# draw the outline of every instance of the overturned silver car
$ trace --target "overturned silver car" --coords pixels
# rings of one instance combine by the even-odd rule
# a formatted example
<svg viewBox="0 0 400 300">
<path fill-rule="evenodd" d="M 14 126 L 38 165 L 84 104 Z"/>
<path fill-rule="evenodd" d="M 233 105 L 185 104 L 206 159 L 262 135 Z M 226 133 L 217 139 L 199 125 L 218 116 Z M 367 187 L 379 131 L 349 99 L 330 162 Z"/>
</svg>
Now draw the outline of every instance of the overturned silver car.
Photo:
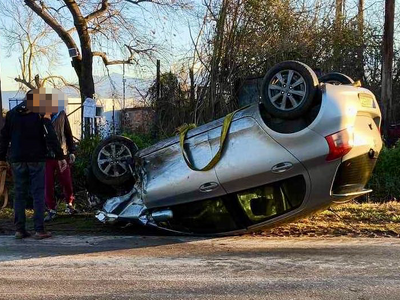
<svg viewBox="0 0 400 300">
<path fill-rule="evenodd" d="M 347 76 L 337 73 L 329 74 L 319 79 L 307 65 L 294 61 L 287 61 L 274 66 L 264 77 L 261 103 L 246 107 L 226 117 L 187 131 L 181 135 L 160 142 L 139 152 L 131 140 L 121 137 L 112 137 L 104 141 L 94 153 L 93 173 L 102 182 L 108 184 L 131 180 L 131 189 L 127 194 L 107 200 L 96 216 L 102 222 L 120 221 L 151 226 L 175 232 L 191 234 L 233 234 L 256 230 L 292 220 L 326 208 L 335 203 L 347 201 L 370 192 L 365 187 L 371 175 L 382 146 L 380 132 L 381 114 L 375 97 L 369 90 L 359 87 Z"/>
</svg>

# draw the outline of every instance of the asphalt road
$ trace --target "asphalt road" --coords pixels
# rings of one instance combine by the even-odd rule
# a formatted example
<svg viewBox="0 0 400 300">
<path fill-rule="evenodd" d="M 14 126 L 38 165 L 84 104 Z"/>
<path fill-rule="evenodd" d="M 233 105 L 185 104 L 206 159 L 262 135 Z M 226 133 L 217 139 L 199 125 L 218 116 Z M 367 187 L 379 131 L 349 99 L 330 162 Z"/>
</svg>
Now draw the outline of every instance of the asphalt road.
<svg viewBox="0 0 400 300">
<path fill-rule="evenodd" d="M 0 236 L 0 299 L 286 299 L 400 299 L 400 239 L 312 238 L 258 238 L 249 236 L 211 239 L 199 238 L 145 236 L 123 237 L 81 237 L 61 236 L 45 241 L 24 240 L 16 241 L 10 236 Z"/>
</svg>

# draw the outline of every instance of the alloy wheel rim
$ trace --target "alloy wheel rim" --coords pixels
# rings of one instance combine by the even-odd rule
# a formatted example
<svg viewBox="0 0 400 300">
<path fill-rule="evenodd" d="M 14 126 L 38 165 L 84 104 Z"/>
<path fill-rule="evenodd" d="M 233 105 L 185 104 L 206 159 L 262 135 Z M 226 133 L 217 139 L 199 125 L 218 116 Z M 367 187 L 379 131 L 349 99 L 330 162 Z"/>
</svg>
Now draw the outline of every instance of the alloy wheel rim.
<svg viewBox="0 0 400 300">
<path fill-rule="evenodd" d="M 132 154 L 128 147 L 122 143 L 112 143 L 104 146 L 100 151 L 98 155 L 97 162 L 99 168 L 101 172 L 109 177 L 118 177 L 122 176 L 128 172 L 128 167 L 126 163 L 126 159 L 132 158 Z"/>
<path fill-rule="evenodd" d="M 306 84 L 304 77 L 297 72 L 293 70 L 282 70 L 274 75 L 270 81 L 267 89 L 269 98 L 272 104 L 277 108 L 282 111 L 290 111 L 297 108 L 305 101 L 307 89 Z"/>
</svg>

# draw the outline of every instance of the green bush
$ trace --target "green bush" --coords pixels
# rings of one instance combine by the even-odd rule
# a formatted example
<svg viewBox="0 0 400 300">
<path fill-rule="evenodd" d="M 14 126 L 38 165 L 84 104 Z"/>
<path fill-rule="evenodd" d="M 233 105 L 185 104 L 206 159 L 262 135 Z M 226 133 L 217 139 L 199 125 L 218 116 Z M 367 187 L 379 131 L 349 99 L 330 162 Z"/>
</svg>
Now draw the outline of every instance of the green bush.
<svg viewBox="0 0 400 300">
<path fill-rule="evenodd" d="M 121 135 L 130 139 L 136 144 L 139 149 L 142 149 L 148 147 L 152 145 L 156 142 L 154 138 L 150 135 L 140 134 L 128 132 L 125 132 L 121 134 Z"/>
<path fill-rule="evenodd" d="M 91 161 L 91 156 L 97 146 L 102 140 L 101 136 L 90 136 L 92 137 L 85 138 L 80 141 L 77 147 L 76 156 L 76 161 L 74 165 L 75 176 L 81 179 L 84 175 L 84 170 L 90 165 Z"/>
<path fill-rule="evenodd" d="M 76 160 L 72 167 L 72 178 L 75 196 L 76 200 L 75 202 L 80 209 L 86 210 L 87 203 L 86 182 L 87 179 L 85 169 L 90 166 L 91 162 L 91 156 L 95 149 L 102 139 L 100 136 L 95 136 L 82 139 L 77 146 L 76 155 Z"/>
<path fill-rule="evenodd" d="M 400 143 L 396 143 L 398 144 L 393 148 L 383 148 L 381 152 L 374 170 L 373 175 L 368 185 L 369 188 L 373 189 L 373 192 L 371 196 L 374 201 L 382 202 L 395 199 L 400 199 Z"/>
</svg>

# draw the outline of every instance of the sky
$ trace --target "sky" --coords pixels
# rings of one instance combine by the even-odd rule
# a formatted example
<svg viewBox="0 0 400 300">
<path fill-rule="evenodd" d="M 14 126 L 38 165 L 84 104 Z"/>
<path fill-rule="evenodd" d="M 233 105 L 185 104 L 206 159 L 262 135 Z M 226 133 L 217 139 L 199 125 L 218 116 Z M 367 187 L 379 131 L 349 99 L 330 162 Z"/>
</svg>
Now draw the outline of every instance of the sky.
<svg viewBox="0 0 400 300">
<path fill-rule="evenodd" d="M 188 14 L 184 13 L 178 13 L 175 15 L 158 14 L 149 7 L 141 12 L 144 19 L 146 20 L 149 33 L 153 35 L 158 43 L 162 44 L 165 50 L 162 55 L 156 53 L 156 58 L 161 60 L 162 71 L 168 71 L 174 67 L 191 49 L 191 43 L 188 24 L 191 23 L 192 30 L 196 30 L 196 21 L 192 17 L 195 10 L 189 12 Z M 0 71 L 2 90 L 5 91 L 18 90 L 18 85 L 14 79 L 18 74 L 19 70 L 18 62 L 20 55 L 17 51 L 14 52 L 9 55 L 2 42 L 4 39 L 4 33 L 0 30 Z M 68 81 L 76 82 L 77 78 L 71 64 L 71 60 L 69 57 L 67 47 L 60 43 L 59 56 L 56 72 L 65 77 Z M 126 67 L 126 76 L 149 79 L 154 78 L 156 70 L 156 65 L 149 62 L 143 67 L 136 66 Z M 106 73 L 104 66 L 100 58 L 95 58 L 94 69 L 95 76 L 104 76 Z M 122 73 L 122 66 L 109 66 L 109 73 Z M 201 0 L 196 0 L 197 5 Z M 5 22 L 11 22 L 10 20 Z"/>
</svg>

